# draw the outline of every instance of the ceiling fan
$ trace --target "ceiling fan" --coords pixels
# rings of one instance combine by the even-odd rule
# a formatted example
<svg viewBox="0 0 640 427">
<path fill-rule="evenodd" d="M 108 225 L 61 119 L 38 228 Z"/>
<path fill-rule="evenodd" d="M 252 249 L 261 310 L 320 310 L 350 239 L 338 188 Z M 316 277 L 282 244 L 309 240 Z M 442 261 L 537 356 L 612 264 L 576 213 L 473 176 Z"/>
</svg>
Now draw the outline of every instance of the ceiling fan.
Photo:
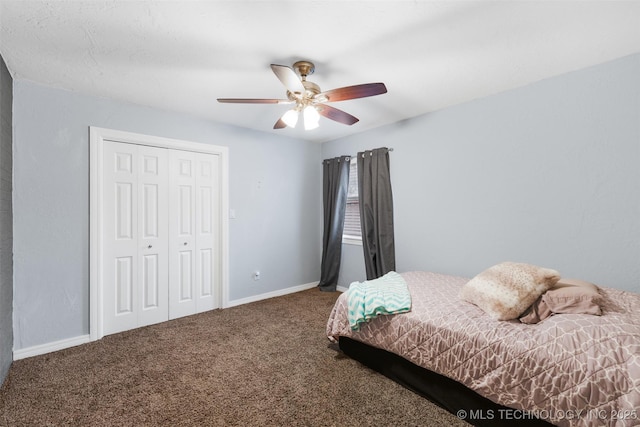
<svg viewBox="0 0 640 427">
<path fill-rule="evenodd" d="M 225 98 L 218 98 L 217 101 L 221 103 L 277 104 L 295 104 L 293 108 L 285 113 L 274 125 L 273 129 L 280 129 L 288 126 L 295 127 L 301 112 L 303 116 L 305 130 L 317 128 L 320 116 L 348 125 L 352 125 L 360 120 L 356 117 L 343 111 L 328 105 L 326 103 L 362 98 L 386 93 L 387 89 L 383 83 L 368 83 L 334 89 L 322 92 L 317 84 L 306 80 L 307 76 L 313 74 L 315 67 L 313 63 L 308 61 L 298 61 L 293 64 L 293 68 L 283 65 L 271 64 L 271 68 L 276 76 L 283 84 L 287 90 L 286 99 Z"/>
</svg>

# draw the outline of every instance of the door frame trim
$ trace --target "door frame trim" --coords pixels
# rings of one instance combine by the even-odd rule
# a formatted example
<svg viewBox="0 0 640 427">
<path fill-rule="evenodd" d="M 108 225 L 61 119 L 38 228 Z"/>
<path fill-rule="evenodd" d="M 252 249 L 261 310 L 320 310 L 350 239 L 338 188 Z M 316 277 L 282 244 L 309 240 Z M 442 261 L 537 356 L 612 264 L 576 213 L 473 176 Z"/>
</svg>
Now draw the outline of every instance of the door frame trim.
<svg viewBox="0 0 640 427">
<path fill-rule="evenodd" d="M 220 185 L 220 262 L 221 284 L 218 297 L 222 309 L 228 307 L 229 303 L 229 153 L 228 147 L 160 137 L 90 126 L 89 130 L 90 178 L 90 205 L 89 209 L 90 219 L 89 266 L 90 273 L 89 294 L 89 318 L 90 340 L 94 341 L 104 337 L 103 318 L 103 286 L 102 279 L 103 229 L 104 225 L 102 216 L 103 202 L 103 153 L 104 141 L 110 141 L 211 154 L 219 155 L 220 163 L 219 179 Z"/>
</svg>

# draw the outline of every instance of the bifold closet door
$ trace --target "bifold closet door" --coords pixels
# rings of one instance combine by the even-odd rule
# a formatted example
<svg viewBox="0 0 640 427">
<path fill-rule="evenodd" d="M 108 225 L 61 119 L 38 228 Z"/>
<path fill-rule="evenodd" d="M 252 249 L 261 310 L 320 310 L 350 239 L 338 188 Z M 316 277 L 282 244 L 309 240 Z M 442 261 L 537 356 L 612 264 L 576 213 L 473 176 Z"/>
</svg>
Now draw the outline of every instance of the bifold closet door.
<svg viewBox="0 0 640 427">
<path fill-rule="evenodd" d="M 169 150 L 169 193 L 171 202 L 169 208 L 169 318 L 172 319 L 213 309 L 219 306 L 215 290 L 219 275 L 217 268 L 219 256 L 216 243 L 217 236 L 215 230 L 219 230 L 219 213 L 218 204 L 219 196 L 218 181 L 219 159 L 217 155 L 174 150 Z"/>
<path fill-rule="evenodd" d="M 105 141 L 103 157 L 104 179 L 103 187 L 104 201 L 103 222 L 104 226 L 103 267 L 103 305 L 104 333 L 109 334 L 168 320 L 168 153 L 166 149 L 114 142 Z"/>
</svg>

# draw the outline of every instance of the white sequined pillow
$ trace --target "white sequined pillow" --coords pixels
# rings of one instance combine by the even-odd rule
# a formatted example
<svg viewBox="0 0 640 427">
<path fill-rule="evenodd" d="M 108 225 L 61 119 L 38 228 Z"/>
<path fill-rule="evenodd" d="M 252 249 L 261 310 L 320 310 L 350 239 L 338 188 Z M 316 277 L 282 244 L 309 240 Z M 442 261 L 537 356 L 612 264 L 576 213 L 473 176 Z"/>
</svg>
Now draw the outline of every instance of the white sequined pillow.
<svg viewBox="0 0 640 427">
<path fill-rule="evenodd" d="M 509 320 L 518 318 L 541 295 L 557 282 L 560 278 L 560 274 L 554 270 L 524 263 L 504 262 L 489 268 L 476 276 L 464 285 L 460 293 L 460 298 L 477 306 L 493 318 L 497 320 Z"/>
</svg>

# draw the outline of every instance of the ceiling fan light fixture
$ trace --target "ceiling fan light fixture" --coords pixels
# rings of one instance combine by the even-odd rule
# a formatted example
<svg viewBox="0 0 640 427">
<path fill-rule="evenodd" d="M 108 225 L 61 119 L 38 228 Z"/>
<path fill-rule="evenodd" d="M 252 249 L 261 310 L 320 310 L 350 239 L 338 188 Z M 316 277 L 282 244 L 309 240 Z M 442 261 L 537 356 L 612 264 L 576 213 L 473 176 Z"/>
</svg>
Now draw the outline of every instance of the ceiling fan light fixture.
<svg viewBox="0 0 640 427">
<path fill-rule="evenodd" d="M 325 103 L 356 99 L 383 94 L 387 92 L 386 86 L 382 83 L 368 83 L 342 87 L 322 92 L 318 85 L 307 80 L 307 76 L 313 74 L 315 69 L 314 64 L 308 61 L 298 61 L 293 64 L 293 68 L 285 65 L 271 64 L 272 71 L 286 89 L 286 99 L 236 98 L 218 98 L 218 102 L 225 103 L 270 104 L 296 104 L 291 110 L 287 111 L 274 124 L 273 129 L 295 128 L 302 112 L 305 130 L 311 130 L 319 127 L 319 121 L 320 115 L 336 122 L 346 125 L 352 125 L 358 122 L 358 118 L 337 108 L 328 105 Z"/>
<path fill-rule="evenodd" d="M 314 106 L 308 106 L 303 109 L 304 122 L 305 130 L 311 130 L 319 127 L 319 120 L 320 116 L 317 110 Z"/>
<path fill-rule="evenodd" d="M 282 116 L 282 120 L 288 127 L 295 128 L 296 125 L 298 120 L 299 114 L 297 110 L 293 109 L 288 111 Z"/>
</svg>

